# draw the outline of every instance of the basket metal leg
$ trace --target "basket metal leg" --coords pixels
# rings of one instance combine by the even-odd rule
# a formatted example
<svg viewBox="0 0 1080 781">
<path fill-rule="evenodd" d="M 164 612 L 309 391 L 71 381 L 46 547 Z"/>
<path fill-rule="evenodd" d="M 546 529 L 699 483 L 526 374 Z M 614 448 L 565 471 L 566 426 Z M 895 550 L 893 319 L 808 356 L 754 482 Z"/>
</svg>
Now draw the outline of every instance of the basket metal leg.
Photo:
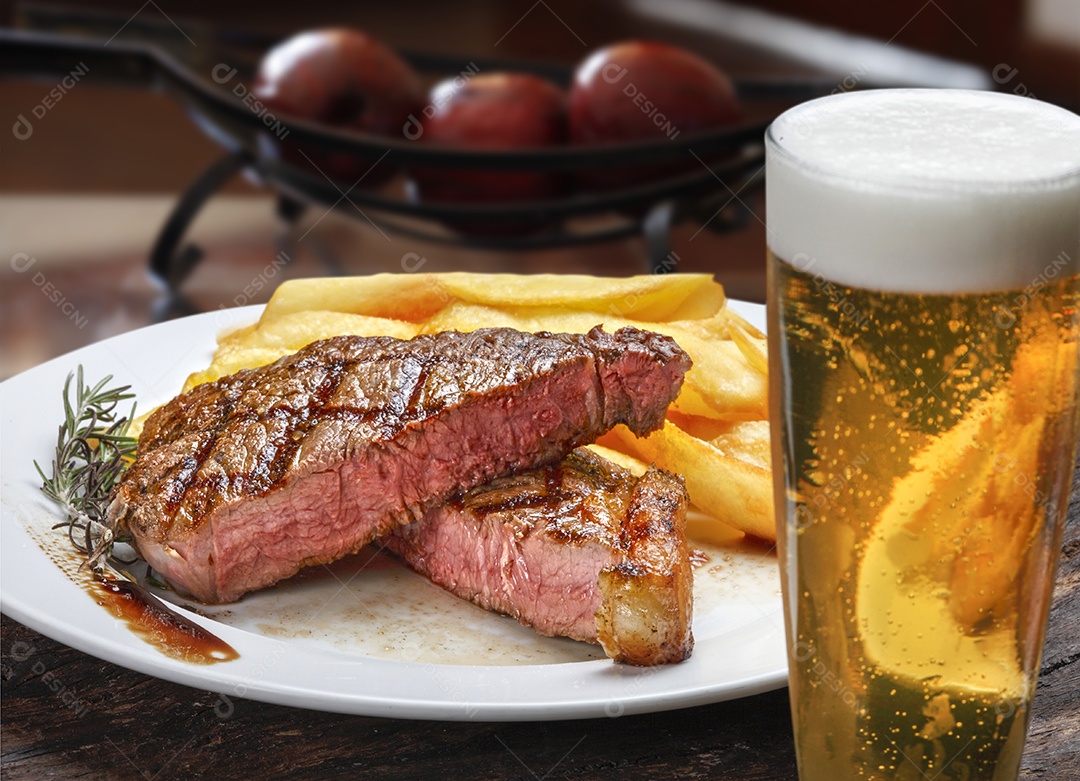
<svg viewBox="0 0 1080 781">
<path fill-rule="evenodd" d="M 286 194 L 280 194 L 276 201 L 276 215 L 289 226 L 294 226 L 304 214 L 307 209 L 307 205 Z"/>
<path fill-rule="evenodd" d="M 677 203 L 673 200 L 665 200 L 651 208 L 644 218 L 642 226 L 646 245 L 649 266 L 648 272 L 658 274 L 671 273 L 677 270 L 670 248 L 670 235 L 677 216 Z"/>
</svg>

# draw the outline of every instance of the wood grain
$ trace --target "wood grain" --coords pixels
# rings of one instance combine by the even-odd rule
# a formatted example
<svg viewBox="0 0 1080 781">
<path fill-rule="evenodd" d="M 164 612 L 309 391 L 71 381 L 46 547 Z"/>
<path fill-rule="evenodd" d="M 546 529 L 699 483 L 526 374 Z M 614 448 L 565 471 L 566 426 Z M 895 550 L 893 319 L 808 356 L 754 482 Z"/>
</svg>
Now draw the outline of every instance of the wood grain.
<svg viewBox="0 0 1080 781">
<path fill-rule="evenodd" d="M 212 777 L 313 779 L 348 775 L 381 779 L 468 778 L 472 779 L 611 778 L 720 775 L 731 778 L 762 779 L 793 776 L 794 755 L 785 690 L 745 700 L 655 715 L 545 723 L 446 723 L 379 719 L 313 712 L 231 698 L 227 703 L 217 695 L 157 680 L 81 654 L 3 618 L 3 776 L 12 779 L 38 779 L 50 774 L 68 778 L 161 779 L 200 776 Z M 75 691 L 86 705 L 85 716 L 67 708 L 37 671 L 44 670 Z"/>
<path fill-rule="evenodd" d="M 1080 779 L 1080 654 L 1080 463 L 1074 473 L 1068 519 L 1063 536 L 1053 599 L 1044 647 L 1043 658 L 1025 754 L 1021 768 L 1021 779 Z"/>
</svg>

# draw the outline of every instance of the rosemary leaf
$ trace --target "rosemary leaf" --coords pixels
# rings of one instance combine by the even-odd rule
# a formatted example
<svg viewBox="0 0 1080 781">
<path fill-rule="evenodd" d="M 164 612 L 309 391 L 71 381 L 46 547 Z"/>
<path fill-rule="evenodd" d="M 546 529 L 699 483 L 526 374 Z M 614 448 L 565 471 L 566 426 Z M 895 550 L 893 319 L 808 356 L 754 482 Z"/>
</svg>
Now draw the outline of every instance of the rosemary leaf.
<svg viewBox="0 0 1080 781">
<path fill-rule="evenodd" d="M 87 564 L 99 573 L 113 553 L 114 543 L 126 541 L 105 517 L 112 489 L 134 457 L 137 442 L 127 433 L 135 412 L 134 401 L 128 416 L 121 416 L 117 411 L 120 404 L 135 397 L 128 386 L 108 388 L 113 376 L 107 376 L 92 387 L 85 383 L 81 364 L 76 372 L 68 375 L 63 390 L 64 422 L 59 426 L 56 449 L 49 477 L 35 460 L 34 465 L 42 479 L 41 490 L 64 510 L 66 520 L 53 527 L 65 530 L 72 544 L 87 557 Z M 71 397 L 73 378 L 75 382 L 74 402 Z"/>
</svg>

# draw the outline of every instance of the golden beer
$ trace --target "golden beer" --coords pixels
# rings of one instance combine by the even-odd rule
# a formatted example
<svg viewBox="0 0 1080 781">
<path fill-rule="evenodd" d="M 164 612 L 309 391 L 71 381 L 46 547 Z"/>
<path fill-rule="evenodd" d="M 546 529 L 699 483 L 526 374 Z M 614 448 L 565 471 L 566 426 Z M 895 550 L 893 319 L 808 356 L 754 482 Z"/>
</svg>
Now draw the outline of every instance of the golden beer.
<svg viewBox="0 0 1080 781">
<path fill-rule="evenodd" d="M 790 682 L 800 778 L 812 779 L 1014 779 L 1018 771 L 1039 664 L 1056 557 L 1077 450 L 1080 376 L 1080 158 L 1056 180 L 1056 195 L 1038 199 L 1040 213 L 1057 203 L 1035 241 L 1022 187 L 998 188 L 983 180 L 963 182 L 961 170 L 917 187 L 911 177 L 881 184 L 881 168 L 870 173 L 871 187 L 830 180 L 819 165 L 808 177 L 815 187 L 840 189 L 809 206 L 794 180 L 806 159 L 777 160 L 776 136 L 770 137 L 769 187 L 790 187 L 769 197 L 769 319 L 771 400 L 777 507 L 789 647 Z M 1020 237 L 998 249 L 960 250 L 939 216 L 996 191 L 1015 201 Z M 932 127 L 936 95 L 904 90 L 890 111 L 920 109 L 909 127 Z M 862 219 L 847 226 L 863 259 L 856 261 L 829 207 L 840 203 L 849 184 Z M 918 257 L 901 266 L 871 250 L 875 232 L 880 242 L 899 241 Z M 983 201 L 998 226 L 968 210 L 971 228 L 1001 232 L 1004 209 L 991 197 Z M 848 133 L 835 107 L 818 117 L 813 132 L 828 135 L 833 121 Z M 884 93 L 859 110 L 861 117 L 891 97 Z M 828 148 L 819 138 L 802 153 L 812 155 Z M 1073 137 L 1080 150 L 1080 118 L 1076 118 Z M 1018 247 L 1032 243 L 1030 256 L 1017 256 Z M 929 196 L 934 188 L 950 190 L 943 198 Z"/>
</svg>

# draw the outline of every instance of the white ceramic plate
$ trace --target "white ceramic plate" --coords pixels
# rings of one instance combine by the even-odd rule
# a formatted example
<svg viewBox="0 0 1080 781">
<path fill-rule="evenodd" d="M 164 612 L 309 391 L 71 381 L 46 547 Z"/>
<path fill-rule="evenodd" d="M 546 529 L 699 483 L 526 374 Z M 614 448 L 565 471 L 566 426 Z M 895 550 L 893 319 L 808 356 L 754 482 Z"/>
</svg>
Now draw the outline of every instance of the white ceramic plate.
<svg viewBox="0 0 1080 781">
<path fill-rule="evenodd" d="M 319 568 L 227 607 L 191 611 L 183 600 L 166 596 L 185 614 L 239 651 L 238 660 L 199 666 L 172 659 L 139 638 L 95 603 L 74 575 L 64 533 L 49 528 L 60 519 L 58 510 L 41 494 L 33 462 L 50 463 L 62 410 L 61 392 L 66 375 L 81 363 L 91 383 L 111 373 L 117 384 L 131 384 L 144 411 L 176 394 L 188 374 L 209 364 L 218 332 L 227 327 L 254 322 L 261 308 L 247 306 L 168 322 L 103 341 L 49 362 L 0 384 L 0 602 L 4 613 L 46 635 L 92 655 L 150 675 L 221 694 L 217 709 L 230 712 L 232 696 L 322 710 L 390 717 L 456 720 L 541 720 L 609 716 L 671 709 L 747 696 L 785 686 L 787 677 L 782 611 L 775 554 L 762 547 L 738 544 L 720 548 L 702 545 L 710 560 L 695 572 L 695 650 L 691 660 L 664 668 L 638 669 L 613 664 L 592 646 L 563 639 L 543 638 L 509 620 L 452 597 L 389 558 L 367 551 L 327 568 Z M 750 321 L 764 328 L 764 308 L 757 305 L 731 302 Z"/>
</svg>

